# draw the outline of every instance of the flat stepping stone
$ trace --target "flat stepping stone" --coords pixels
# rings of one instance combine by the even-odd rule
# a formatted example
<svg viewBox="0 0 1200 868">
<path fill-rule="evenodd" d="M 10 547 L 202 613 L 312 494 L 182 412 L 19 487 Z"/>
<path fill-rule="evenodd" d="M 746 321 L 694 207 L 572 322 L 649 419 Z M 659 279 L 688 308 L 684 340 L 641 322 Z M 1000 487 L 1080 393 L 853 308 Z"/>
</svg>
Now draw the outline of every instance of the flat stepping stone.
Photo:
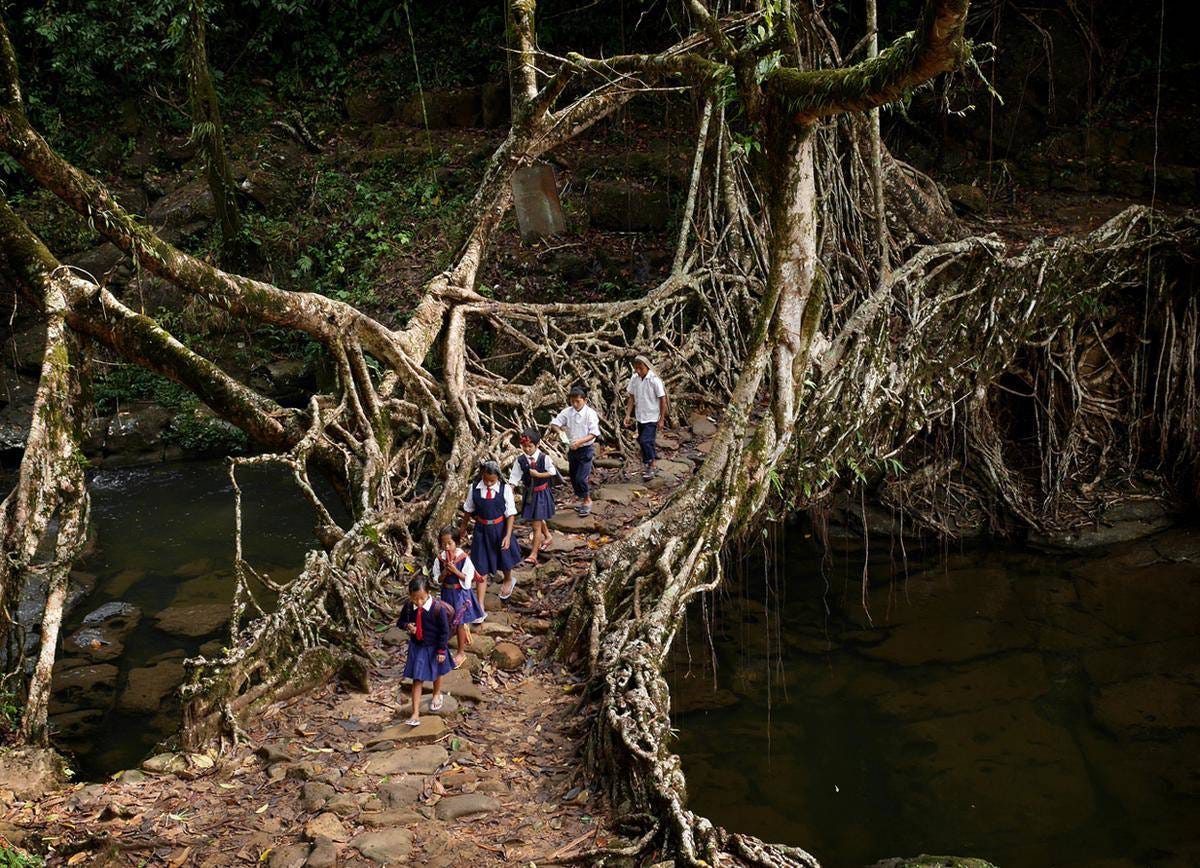
<svg viewBox="0 0 1200 868">
<path fill-rule="evenodd" d="M 228 622 L 232 612 L 228 603 L 207 603 L 191 605 L 176 605 L 162 611 L 155 618 L 155 626 L 160 630 L 172 635 L 190 638 L 199 638 L 215 632 Z"/>
<path fill-rule="evenodd" d="M 422 718 L 419 726 L 409 726 L 405 721 L 388 727 L 365 741 L 368 747 L 386 741 L 392 741 L 399 746 L 423 744 L 435 741 L 447 733 L 447 727 L 440 717 L 432 717 L 428 719 Z"/>
<path fill-rule="evenodd" d="M 412 808 L 393 810 L 375 813 L 365 813 L 359 818 L 362 824 L 372 829 L 384 829 L 426 821 L 426 817 Z"/>
<path fill-rule="evenodd" d="M 431 774 L 447 761 L 449 755 L 445 749 L 439 745 L 428 745 L 419 747 L 380 752 L 369 759 L 364 768 L 367 773 L 382 776 L 401 774 Z"/>
<path fill-rule="evenodd" d="M 613 484 L 600 487 L 593 496 L 598 500 L 611 502 L 623 505 L 631 505 L 639 494 L 645 491 L 645 487 L 632 484 Z"/>
<path fill-rule="evenodd" d="M 444 701 L 442 707 L 436 711 L 431 710 L 432 697 L 424 693 L 421 700 L 421 712 L 422 716 L 427 714 L 439 717 L 448 717 L 458 713 L 460 705 L 457 699 L 447 691 L 444 690 Z M 411 714 L 411 701 L 403 706 L 403 714 Z"/>
<path fill-rule="evenodd" d="M 443 690 L 454 696 L 457 700 L 478 703 L 483 701 L 481 688 L 472 681 L 470 673 L 465 667 L 453 671 L 443 677 Z"/>
<path fill-rule="evenodd" d="M 691 461 L 666 459 L 660 459 L 656 464 L 656 468 L 661 472 L 665 472 L 677 476 L 683 477 L 691 474 L 693 467 Z"/>
<path fill-rule="evenodd" d="M 270 868 L 302 868 L 306 863 L 310 849 L 310 845 L 302 843 L 282 846 L 272 849 L 267 863 Z"/>
<path fill-rule="evenodd" d="M 327 838 L 333 841 L 344 842 L 351 836 L 342 822 L 334 813 L 324 812 L 306 822 L 304 828 L 304 836 L 307 840 L 316 841 L 321 838 Z"/>
<path fill-rule="evenodd" d="M 577 537 L 569 536 L 560 533 L 555 535 L 550 545 L 546 551 L 553 553 L 560 553 L 564 554 L 572 552 L 581 547 L 586 545 L 585 541 Z"/>
<path fill-rule="evenodd" d="M 591 516 L 580 516 L 575 510 L 565 510 L 557 513 L 547 521 L 547 525 L 553 530 L 568 533 L 592 533 L 595 529 L 595 518 Z"/>
<path fill-rule="evenodd" d="M 472 626 L 473 639 L 477 640 L 479 635 L 494 637 L 499 635 L 506 636 L 515 632 L 515 628 L 508 624 L 499 622 L 492 616 L 482 624 Z"/>
<path fill-rule="evenodd" d="M 467 653 L 485 657 L 491 653 L 495 646 L 496 640 L 490 636 L 486 635 L 473 635 L 471 643 L 467 648 Z"/>
<path fill-rule="evenodd" d="M 500 804 L 495 798 L 484 793 L 476 793 L 445 797 L 438 802 L 435 809 L 436 816 L 440 820 L 447 821 L 464 817 L 490 813 L 500 809 Z"/>
<path fill-rule="evenodd" d="M 381 784 L 378 793 L 381 804 L 390 811 L 405 808 L 409 808 L 419 801 L 423 787 L 423 782 L 420 778 L 414 777 L 390 781 Z"/>
<path fill-rule="evenodd" d="M 711 437 L 717 432 L 717 425 L 707 417 L 701 414 L 695 413 L 689 417 L 689 424 L 693 433 L 699 437 Z"/>
<path fill-rule="evenodd" d="M 380 864 L 400 864 L 406 862 L 413 846 L 413 833 L 404 828 L 394 828 L 362 833 L 350 841 L 350 845 L 356 849 L 365 858 Z"/>
</svg>

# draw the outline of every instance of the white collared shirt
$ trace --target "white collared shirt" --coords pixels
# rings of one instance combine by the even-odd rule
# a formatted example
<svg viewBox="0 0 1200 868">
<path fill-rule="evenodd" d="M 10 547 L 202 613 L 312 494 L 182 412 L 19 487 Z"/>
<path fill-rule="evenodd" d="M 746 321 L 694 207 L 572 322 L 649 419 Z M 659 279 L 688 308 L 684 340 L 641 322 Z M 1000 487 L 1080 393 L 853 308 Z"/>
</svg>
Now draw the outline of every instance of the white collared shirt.
<svg viewBox="0 0 1200 868">
<path fill-rule="evenodd" d="M 520 457 L 525 454 L 522 452 L 512 464 L 508 480 L 510 486 L 517 486 L 523 484 L 523 475 L 520 464 Z M 533 453 L 526 456 L 531 468 L 536 468 L 539 458 L 542 454 L 540 449 L 535 449 Z M 546 460 L 546 472 L 550 473 L 551 477 L 557 474 L 557 468 L 552 460 Z M 539 478 L 530 476 L 535 485 L 548 481 L 550 477 Z"/>
<path fill-rule="evenodd" d="M 636 372 L 632 375 L 627 386 L 626 392 L 635 398 L 634 415 L 638 423 L 656 422 L 660 421 L 660 399 L 666 395 L 664 384 L 655 372 L 649 371 L 645 378 L 640 377 Z"/>
<path fill-rule="evenodd" d="M 464 512 L 471 513 L 476 512 L 476 496 L 481 500 L 486 498 L 486 494 L 490 489 L 493 497 L 498 496 L 498 491 L 501 485 L 500 479 L 490 485 L 486 484 L 483 480 L 479 480 L 469 491 L 462 507 Z M 504 516 L 517 515 L 512 485 L 504 485 L 504 492 L 505 507 Z"/>
<path fill-rule="evenodd" d="M 475 574 L 475 569 L 470 558 L 466 557 L 459 569 L 463 574 L 465 578 L 461 581 L 462 586 L 467 589 L 472 588 Z M 431 573 L 434 580 L 441 582 L 442 568 L 441 551 L 434 561 Z M 463 549 L 457 548 L 454 557 L 455 562 L 464 555 Z"/>
<path fill-rule="evenodd" d="M 433 603 L 433 597 L 431 593 L 427 593 L 425 602 L 419 607 L 426 612 L 430 611 Z"/>
<path fill-rule="evenodd" d="M 600 430 L 598 414 L 589 405 L 585 404 L 582 410 L 577 411 L 573 406 L 568 405 L 555 417 L 551 424 L 564 430 L 572 442 L 583 438 L 589 435 L 599 438 Z"/>
</svg>

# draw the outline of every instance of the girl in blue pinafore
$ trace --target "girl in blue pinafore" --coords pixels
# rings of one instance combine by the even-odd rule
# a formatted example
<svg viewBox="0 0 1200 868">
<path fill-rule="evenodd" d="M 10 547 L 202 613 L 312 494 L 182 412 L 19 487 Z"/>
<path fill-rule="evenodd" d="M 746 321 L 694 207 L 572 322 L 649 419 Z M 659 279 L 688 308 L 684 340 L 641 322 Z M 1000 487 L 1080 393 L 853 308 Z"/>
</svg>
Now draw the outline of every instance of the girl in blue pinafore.
<svg viewBox="0 0 1200 868">
<path fill-rule="evenodd" d="M 532 531 L 531 552 L 524 562 L 534 564 L 538 563 L 538 554 L 550 547 L 552 536 L 546 521 L 556 513 L 556 506 L 551 484 L 558 472 L 551 458 L 539 449 L 541 435 L 529 428 L 521 434 L 520 441 L 521 453 L 513 464 L 508 481 L 511 486 L 523 485 L 522 519 L 530 523 Z"/>
<path fill-rule="evenodd" d="M 402 608 L 396 625 L 410 634 L 403 677 L 412 678 L 412 714 L 407 724 L 414 727 L 420 725 L 420 701 L 423 682 L 432 682 L 433 688 L 430 710 L 437 713 L 443 707 L 444 701 L 441 686 L 443 676 L 453 669 L 448 650 L 453 613 L 449 605 L 432 597 L 428 589 L 428 580 L 420 575 L 409 582 L 409 600 Z"/>
<path fill-rule="evenodd" d="M 469 518 L 474 520 L 470 552 L 476 571 L 475 592 L 481 608 L 486 609 L 485 600 L 488 577 L 501 573 L 505 581 L 499 596 L 502 601 L 510 596 L 513 589 L 512 569 L 521 562 L 522 556 L 517 542 L 513 536 L 513 527 L 516 511 L 512 487 L 505 484 L 500 478 L 500 468 L 497 462 L 489 460 L 482 464 L 480 479 L 469 491 L 463 505 L 463 517 L 459 535 L 464 534 Z M 486 617 L 486 612 L 474 622 L 478 623 Z"/>
<path fill-rule="evenodd" d="M 439 548 L 432 569 L 432 577 L 440 586 L 441 599 L 455 611 L 451 627 L 457 631 L 458 647 L 454 660 L 455 669 L 462 664 L 471 641 L 468 625 L 482 618 L 483 611 L 472 590 L 475 569 L 470 558 L 459 546 L 460 536 L 454 527 L 446 527 L 439 533 Z"/>
</svg>

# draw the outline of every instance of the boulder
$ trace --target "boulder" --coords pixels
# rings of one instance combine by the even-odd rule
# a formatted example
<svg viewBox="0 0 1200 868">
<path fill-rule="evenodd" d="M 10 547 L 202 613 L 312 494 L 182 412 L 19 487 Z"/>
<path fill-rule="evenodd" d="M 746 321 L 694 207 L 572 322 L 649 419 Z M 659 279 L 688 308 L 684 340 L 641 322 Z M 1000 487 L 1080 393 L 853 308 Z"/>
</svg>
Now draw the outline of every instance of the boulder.
<svg viewBox="0 0 1200 868">
<path fill-rule="evenodd" d="M 151 665 L 131 670 L 127 677 L 126 686 L 118 701 L 118 708 L 124 711 L 151 713 L 163 706 L 169 698 L 172 702 L 177 698 L 173 695 L 176 689 L 183 681 L 184 671 L 183 660 L 179 657 L 159 661 Z"/>
<path fill-rule="evenodd" d="M 956 184 L 946 187 L 946 193 L 951 203 L 961 210 L 974 213 L 984 213 L 988 207 L 988 198 L 985 192 L 974 184 Z"/>
<path fill-rule="evenodd" d="M 30 327 L 14 331 L 2 345 L 3 353 L 2 360 L 4 364 L 16 371 L 31 376 L 40 376 L 42 366 L 45 337 L 44 325 L 37 323 Z"/>
<path fill-rule="evenodd" d="M 333 841 L 344 842 L 348 840 L 350 836 L 345 826 L 339 817 L 329 812 L 324 812 L 307 821 L 304 826 L 304 836 L 306 840 L 316 841 L 323 837 Z"/>
<path fill-rule="evenodd" d="M 378 794 L 383 806 L 388 809 L 407 808 L 417 803 L 420 799 L 423 787 L 423 779 L 416 777 L 388 781 L 379 787 Z"/>
<path fill-rule="evenodd" d="M 467 649 L 468 653 L 483 657 L 490 655 L 496 644 L 496 640 L 490 636 L 486 635 L 473 635 L 470 644 Z"/>
<path fill-rule="evenodd" d="M 346 818 L 353 816 L 359 812 L 359 806 L 353 794 L 347 793 L 344 793 L 335 795 L 329 799 L 324 808 L 339 817 Z"/>
<path fill-rule="evenodd" d="M 305 868 L 334 868 L 337 863 L 337 848 L 332 840 L 323 837 L 317 839 L 312 848 L 305 863 Z"/>
<path fill-rule="evenodd" d="M 171 635 L 194 638 L 205 636 L 215 632 L 229 621 L 231 614 L 230 605 L 223 603 L 180 605 L 169 607 L 158 614 L 155 619 L 155 627 Z"/>
<path fill-rule="evenodd" d="M 147 221 L 169 240 L 174 241 L 197 234 L 211 223 L 216 213 L 215 202 L 207 183 L 203 181 L 192 181 L 168 192 L 151 206 L 147 213 Z"/>
<path fill-rule="evenodd" d="M 620 231 L 655 232 L 664 231 L 670 224 L 673 214 L 669 198 L 666 193 L 658 189 L 622 181 L 593 180 L 588 184 L 586 194 L 586 209 L 592 226 L 600 229 Z"/>
<path fill-rule="evenodd" d="M 436 805 L 436 815 L 439 820 L 447 821 L 469 816 L 479 815 L 493 812 L 500 809 L 500 803 L 494 798 L 486 793 L 477 792 L 468 794 L 444 797 Z"/>
<path fill-rule="evenodd" d="M 510 642 L 499 642 L 495 647 L 490 657 L 492 663 L 504 671 L 516 671 L 521 669 L 527 660 L 521 648 Z"/>
<path fill-rule="evenodd" d="M 699 437 L 710 437 L 716 434 L 717 428 L 716 424 L 703 414 L 693 413 L 689 418 L 689 425 L 693 433 Z"/>
<path fill-rule="evenodd" d="M 439 745 L 426 745 L 414 748 L 405 748 L 381 752 L 372 756 L 365 764 L 364 769 L 367 773 L 380 776 L 400 774 L 433 774 L 448 758 L 447 750 Z"/>
<path fill-rule="evenodd" d="M 443 690 L 452 695 L 460 701 L 467 701 L 478 703 L 483 701 L 482 692 L 478 685 L 473 682 L 470 672 L 463 668 L 459 668 L 446 675 L 443 679 Z"/>
<path fill-rule="evenodd" d="M 107 242 L 98 246 L 82 252 L 63 257 L 63 261 L 86 272 L 99 280 L 124 260 L 124 253 L 111 243 Z"/>
<path fill-rule="evenodd" d="M 0 792 L 11 793 L 13 798 L 19 801 L 36 799 L 49 792 L 67 784 L 67 766 L 62 756 L 53 750 L 45 748 L 15 747 L 0 750 Z"/>
<path fill-rule="evenodd" d="M 406 829 L 394 828 L 362 833 L 350 841 L 350 845 L 359 851 L 364 858 L 382 864 L 406 864 L 413 845 L 413 834 Z"/>
<path fill-rule="evenodd" d="M 106 454 L 121 457 L 134 457 L 160 448 L 163 433 L 173 418 L 173 414 L 161 406 L 151 403 L 138 403 L 123 407 L 111 417 L 104 439 Z"/>
<path fill-rule="evenodd" d="M 392 100 L 388 94 L 378 91 L 368 91 L 351 92 L 346 99 L 346 109 L 347 117 L 352 121 L 358 123 L 374 124 L 386 122 L 393 116 L 394 109 Z"/>
</svg>

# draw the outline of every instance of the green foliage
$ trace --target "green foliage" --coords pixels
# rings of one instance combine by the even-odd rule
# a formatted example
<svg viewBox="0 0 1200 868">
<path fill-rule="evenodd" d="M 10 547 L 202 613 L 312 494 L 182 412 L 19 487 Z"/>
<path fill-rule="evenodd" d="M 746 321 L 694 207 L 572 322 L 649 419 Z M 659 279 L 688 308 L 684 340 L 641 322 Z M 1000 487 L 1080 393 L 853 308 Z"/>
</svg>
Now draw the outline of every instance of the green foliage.
<svg viewBox="0 0 1200 868">
<path fill-rule="evenodd" d="M 22 712 L 21 707 L 18 703 L 17 698 L 11 691 L 0 690 L 0 734 L 6 731 L 14 731 L 18 728 Z M 4 865 L 0 861 L 0 866 Z"/>
<path fill-rule="evenodd" d="M 104 373 L 96 378 L 93 384 L 93 394 L 97 411 L 106 414 L 113 413 L 122 405 L 140 401 L 152 401 L 172 410 L 179 410 L 195 400 L 187 389 L 157 374 L 134 365 L 119 364 L 107 368 Z"/>
<path fill-rule="evenodd" d="M 249 440 L 243 432 L 222 421 L 205 416 L 197 412 L 199 406 L 198 402 L 193 402 L 192 406 L 179 413 L 172 421 L 164 435 L 164 441 L 192 452 L 228 454 L 246 452 L 249 447 Z"/>
<path fill-rule="evenodd" d="M 46 862 L 40 857 L 4 843 L 0 841 L 0 868 L 42 868 Z"/>
</svg>

